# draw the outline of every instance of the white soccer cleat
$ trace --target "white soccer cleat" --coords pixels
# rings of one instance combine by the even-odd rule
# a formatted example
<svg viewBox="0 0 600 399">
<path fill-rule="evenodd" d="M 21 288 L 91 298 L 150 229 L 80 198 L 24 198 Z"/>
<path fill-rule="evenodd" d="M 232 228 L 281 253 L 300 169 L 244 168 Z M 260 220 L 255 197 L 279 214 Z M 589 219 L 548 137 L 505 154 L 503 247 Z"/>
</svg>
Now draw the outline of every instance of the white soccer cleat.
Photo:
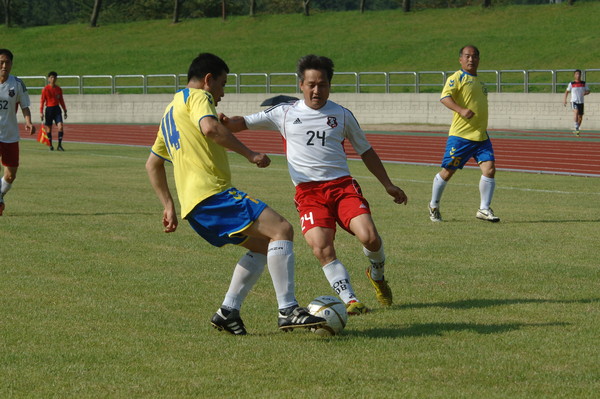
<svg viewBox="0 0 600 399">
<path fill-rule="evenodd" d="M 476 217 L 479 219 L 488 221 L 493 222 L 499 222 L 500 218 L 494 215 L 494 214 L 491 208 L 487 209 L 479 209 L 476 214 Z"/>
<path fill-rule="evenodd" d="M 443 222 L 439 208 L 433 208 L 430 206 L 428 206 L 429 211 L 430 219 L 432 222 Z"/>
</svg>

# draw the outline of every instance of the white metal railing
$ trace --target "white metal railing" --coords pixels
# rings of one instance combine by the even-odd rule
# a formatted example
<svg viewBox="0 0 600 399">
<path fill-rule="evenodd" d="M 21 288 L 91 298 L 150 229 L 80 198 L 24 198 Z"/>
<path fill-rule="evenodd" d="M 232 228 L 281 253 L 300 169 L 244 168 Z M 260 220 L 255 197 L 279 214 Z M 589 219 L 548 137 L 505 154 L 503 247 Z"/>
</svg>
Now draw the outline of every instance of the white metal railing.
<svg viewBox="0 0 600 399">
<path fill-rule="evenodd" d="M 455 71 L 409 71 L 397 72 L 336 72 L 332 84 L 333 91 L 362 93 L 439 92 L 447 79 Z M 186 86 L 187 74 L 134 74 L 130 75 L 59 75 L 60 84 L 65 94 L 114 94 L 121 93 L 144 94 L 175 92 Z M 573 70 L 531 69 L 533 70 L 479 70 L 478 74 L 491 92 L 549 92 L 554 93 L 563 92 L 573 77 Z M 232 73 L 228 75 L 228 84 L 226 92 L 243 93 L 300 93 L 299 80 L 296 73 Z M 46 76 L 19 76 L 26 84 L 30 92 L 37 93 L 46 85 Z M 600 69 L 582 70 L 582 77 L 591 88 L 600 86 Z"/>
</svg>

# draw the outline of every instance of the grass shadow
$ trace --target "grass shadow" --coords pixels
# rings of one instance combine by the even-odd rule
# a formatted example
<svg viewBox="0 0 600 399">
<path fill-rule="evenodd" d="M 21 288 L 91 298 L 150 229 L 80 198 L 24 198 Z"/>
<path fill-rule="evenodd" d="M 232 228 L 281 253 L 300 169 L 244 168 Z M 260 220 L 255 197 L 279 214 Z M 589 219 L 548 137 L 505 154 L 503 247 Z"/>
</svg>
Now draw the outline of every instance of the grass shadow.
<svg viewBox="0 0 600 399">
<path fill-rule="evenodd" d="M 581 299 L 573 300 L 538 299 L 529 298 L 518 298 L 514 299 L 471 299 L 448 302 L 416 303 L 403 304 L 394 306 L 393 308 L 400 309 L 417 309 L 438 307 L 442 308 L 457 309 L 464 309 L 485 308 L 497 306 L 502 306 L 520 304 L 550 304 L 554 303 L 559 304 L 577 304 L 596 303 L 600 302 L 600 298 Z"/>
<path fill-rule="evenodd" d="M 495 324 L 465 323 L 421 323 L 408 326 L 401 326 L 386 328 L 377 328 L 358 331 L 349 329 L 344 331 L 343 335 L 349 338 L 363 337 L 382 338 L 396 338 L 413 337 L 440 336 L 454 332 L 471 332 L 479 334 L 499 334 L 531 327 L 537 328 L 552 327 L 563 327 L 569 325 L 569 323 L 559 322 L 551 323 L 517 323 Z"/>
</svg>

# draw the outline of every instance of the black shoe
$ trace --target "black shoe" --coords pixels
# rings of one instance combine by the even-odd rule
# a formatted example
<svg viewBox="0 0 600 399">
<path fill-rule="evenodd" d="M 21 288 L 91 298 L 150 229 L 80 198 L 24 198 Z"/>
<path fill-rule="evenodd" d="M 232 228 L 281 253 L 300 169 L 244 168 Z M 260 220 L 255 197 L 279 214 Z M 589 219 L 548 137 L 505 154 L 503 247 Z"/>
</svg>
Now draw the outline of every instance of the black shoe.
<svg viewBox="0 0 600 399">
<path fill-rule="evenodd" d="M 279 312 L 278 323 L 279 329 L 287 332 L 297 328 L 307 328 L 324 326 L 326 323 L 325 319 L 310 314 L 307 308 L 299 307 L 298 306 L 294 308 L 289 308 Z"/>
<path fill-rule="evenodd" d="M 247 333 L 243 322 L 239 315 L 239 310 L 233 310 L 229 311 L 222 308 L 220 308 L 213 316 L 211 319 L 211 325 L 215 328 L 220 331 L 225 331 L 231 334 L 236 335 L 246 335 Z"/>
<path fill-rule="evenodd" d="M 54 151 L 54 147 L 52 146 L 50 146 L 50 151 Z"/>
<path fill-rule="evenodd" d="M 62 146 L 63 145 L 59 145 L 57 148 L 58 151 L 63 151 L 64 153 L 64 150 Z"/>
</svg>

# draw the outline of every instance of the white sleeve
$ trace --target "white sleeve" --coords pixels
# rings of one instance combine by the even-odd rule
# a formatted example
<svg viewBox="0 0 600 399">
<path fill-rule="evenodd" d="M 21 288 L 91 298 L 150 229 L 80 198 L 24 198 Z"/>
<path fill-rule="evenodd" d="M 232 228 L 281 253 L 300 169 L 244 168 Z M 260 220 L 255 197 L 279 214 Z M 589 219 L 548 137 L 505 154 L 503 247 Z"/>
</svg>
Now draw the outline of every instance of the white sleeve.
<svg viewBox="0 0 600 399">
<path fill-rule="evenodd" d="M 17 81 L 19 89 L 19 97 L 18 101 L 20 105 L 21 109 L 29 108 L 30 106 L 30 100 L 27 89 L 25 85 L 21 80 L 17 78 Z"/>
<path fill-rule="evenodd" d="M 258 129 L 277 130 L 281 132 L 283 127 L 285 112 L 288 106 L 281 104 L 272 107 L 264 111 L 261 111 L 257 113 L 245 116 L 244 117 L 245 122 L 248 129 Z"/>
<path fill-rule="evenodd" d="M 371 146 L 367 139 L 365 134 L 358 122 L 352 113 L 348 110 L 344 108 L 345 130 L 345 136 L 348 138 L 354 149 L 359 155 L 361 155 L 368 150 L 371 149 Z"/>
<path fill-rule="evenodd" d="M 566 90 L 569 92 L 571 92 L 572 86 L 571 81 L 568 85 Z"/>
</svg>

